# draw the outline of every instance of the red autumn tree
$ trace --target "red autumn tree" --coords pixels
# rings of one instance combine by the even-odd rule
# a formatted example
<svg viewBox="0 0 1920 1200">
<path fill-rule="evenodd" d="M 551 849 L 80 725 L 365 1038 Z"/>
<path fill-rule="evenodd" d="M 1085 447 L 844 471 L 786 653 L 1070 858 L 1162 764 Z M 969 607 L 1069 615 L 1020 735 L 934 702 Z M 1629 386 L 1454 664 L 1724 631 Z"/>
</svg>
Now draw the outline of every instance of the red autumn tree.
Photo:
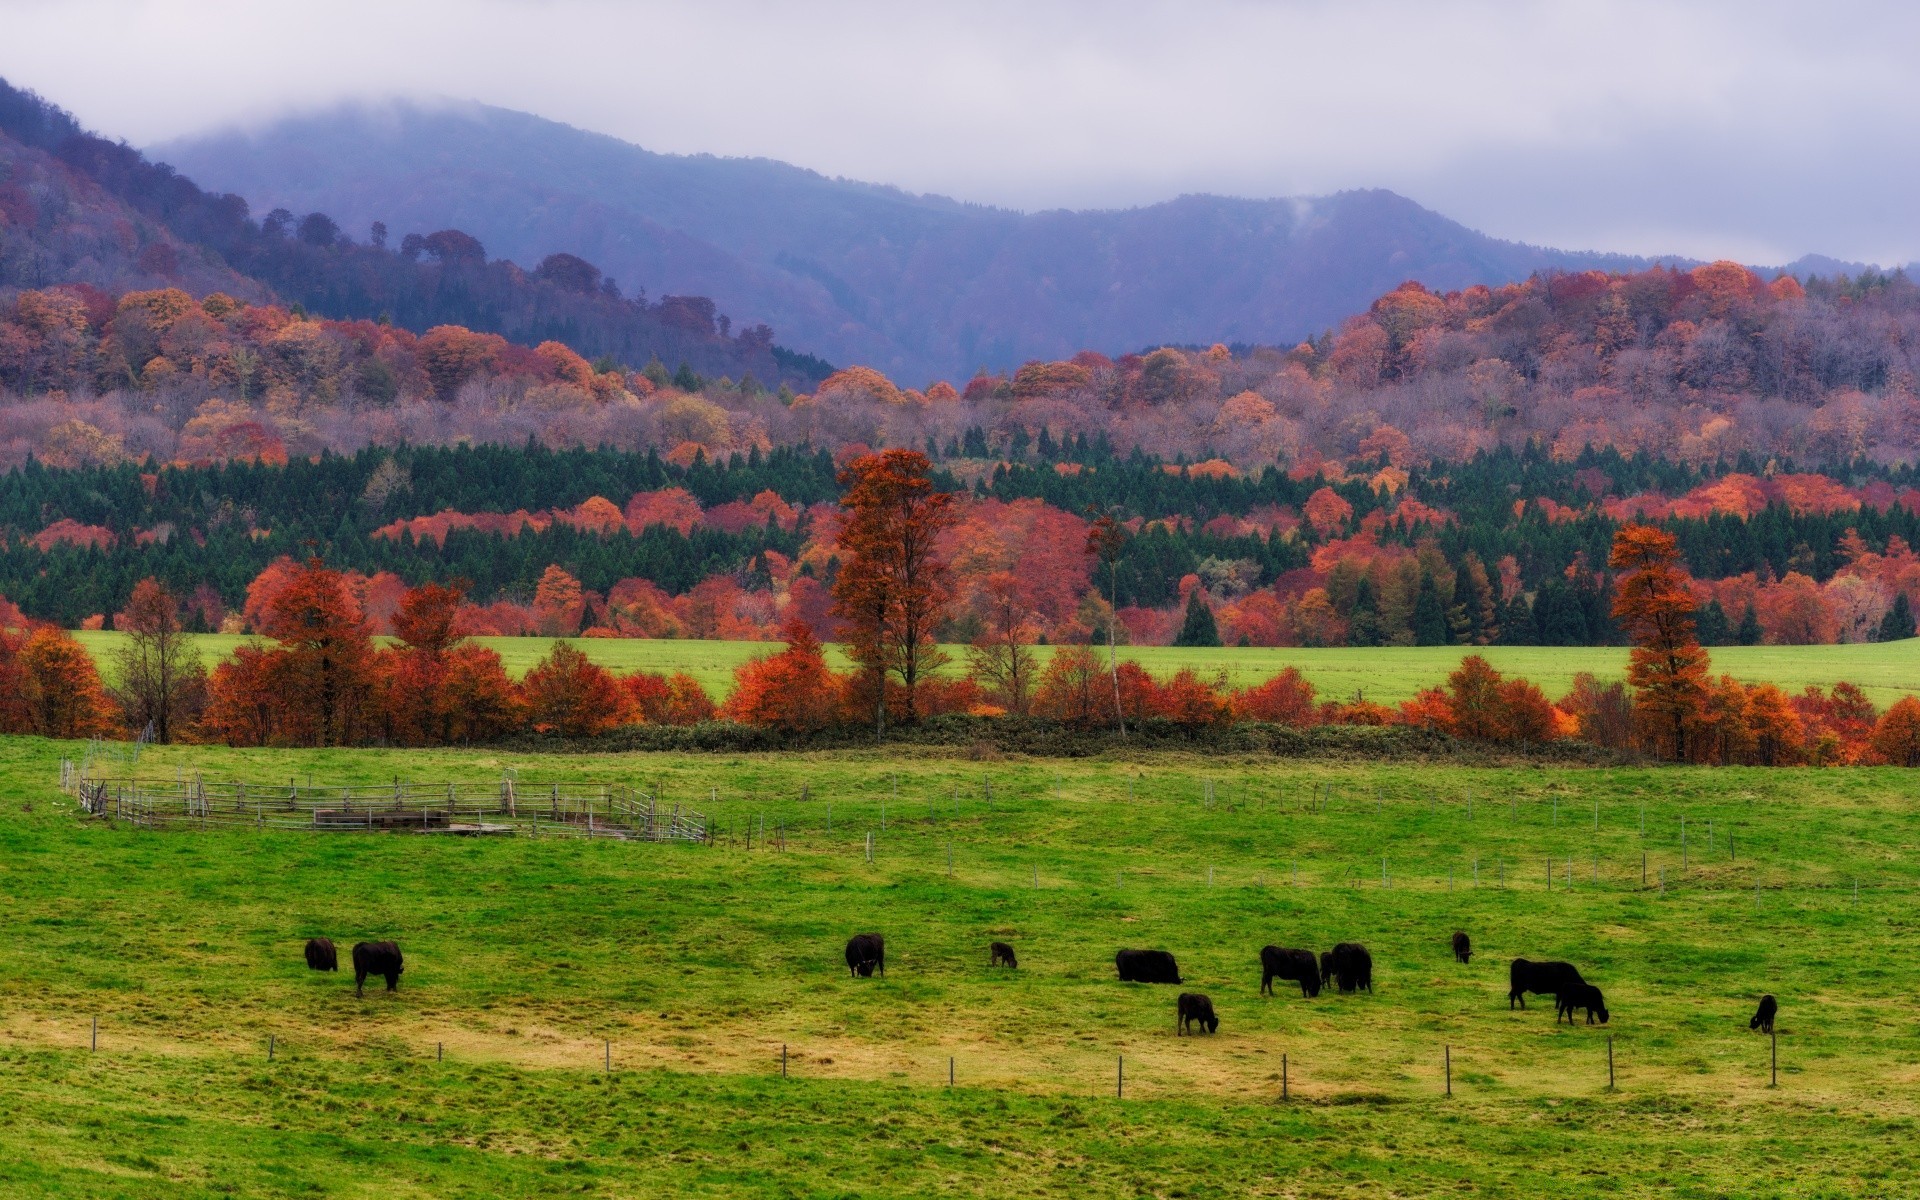
<svg viewBox="0 0 1920 1200">
<path fill-rule="evenodd" d="M 1421 690 L 1412 698 L 1399 704 L 1400 722 L 1411 727 L 1445 732 L 1454 729 L 1454 715 L 1448 692 L 1444 688 L 1430 687 Z"/>
<path fill-rule="evenodd" d="M 1561 736 L 1555 717 L 1554 708 L 1537 685 L 1523 678 L 1503 680 L 1498 689 L 1501 740 L 1523 744 L 1540 743 L 1556 740 Z"/>
<path fill-rule="evenodd" d="M 230 746 L 256 746 L 269 744 L 275 737 L 280 700 L 274 677 L 275 653 L 260 645 L 241 644 L 228 659 L 217 664 L 210 678 L 208 701 L 202 720 L 204 728 Z"/>
<path fill-rule="evenodd" d="M 1907 767 L 1920 767 L 1920 700 L 1909 694 L 1896 701 L 1881 717 L 1870 738 L 1869 751 L 1872 761 L 1888 765 Z"/>
<path fill-rule="evenodd" d="M 314 558 L 296 570 L 291 580 L 270 599 L 263 620 L 263 631 L 280 645 L 269 653 L 269 669 L 275 701 L 275 740 L 299 745 L 330 746 L 351 744 L 364 735 L 374 689 L 374 649 L 365 621 L 350 597 L 341 574 Z"/>
<path fill-rule="evenodd" d="M 80 738 L 106 735 L 114 729 L 112 707 L 91 656 L 63 630 L 44 625 L 31 633 L 18 652 L 25 702 L 33 732 L 53 738 Z"/>
<path fill-rule="evenodd" d="M 1106 674 L 1093 651 L 1085 645 L 1057 647 L 1042 673 L 1033 706 L 1037 715 L 1074 725 L 1090 725 L 1097 721 L 1101 712 L 1109 710 L 1103 697 L 1107 685 Z"/>
<path fill-rule="evenodd" d="M 1608 565 L 1619 574 L 1612 614 L 1633 641 L 1628 678 L 1635 691 L 1635 705 L 1643 726 L 1657 750 L 1673 760 L 1686 761 L 1690 726 L 1698 720 L 1707 699 L 1708 655 L 1695 637 L 1694 598 L 1672 534 L 1650 526 L 1634 524 L 1623 527 L 1616 535 Z"/>
<path fill-rule="evenodd" d="M 916 692 L 923 679 L 944 664 L 946 657 L 934 642 L 934 632 L 943 618 L 951 595 L 948 566 L 936 553 L 937 537 L 956 520 L 953 496 L 934 490 L 927 456 L 917 451 L 894 449 L 853 459 L 839 475 L 845 514 L 837 540 L 843 564 L 834 584 L 835 613 L 844 620 L 847 652 L 861 670 L 873 709 L 877 736 L 885 733 L 889 680 L 898 680 L 904 721 L 917 719 Z"/>
<path fill-rule="evenodd" d="M 26 704 L 27 689 L 24 669 L 19 659 L 19 652 L 27 640 L 26 622 L 22 618 L 18 625 L 0 624 L 0 733 L 27 733 L 32 731 L 32 719 Z"/>
<path fill-rule="evenodd" d="M 546 567 L 536 587 L 533 608 L 541 635 L 551 637 L 566 637 L 577 633 L 586 607 L 584 593 L 578 579 L 556 564 Z"/>
<path fill-rule="evenodd" d="M 1807 748 L 1804 727 L 1790 700 L 1781 688 L 1771 683 L 1762 683 L 1748 689 L 1746 710 L 1752 761 L 1761 766 L 1793 766 L 1805 760 Z"/>
<path fill-rule="evenodd" d="M 1504 708 L 1500 691 L 1502 677 L 1482 655 L 1468 655 L 1447 678 L 1448 705 L 1452 719 L 1449 731 L 1460 737 L 1490 741 L 1504 740 L 1507 734 Z"/>
<path fill-rule="evenodd" d="M 645 724 L 691 725 L 714 719 L 719 712 L 711 698 L 697 680 L 682 671 L 667 675 L 638 671 L 621 678 L 621 684 L 626 691 L 634 719 Z"/>
<path fill-rule="evenodd" d="M 560 641 L 527 675 L 519 688 L 534 729 L 567 737 L 582 737 L 596 735 L 626 722 L 628 710 L 627 693 L 614 676 L 590 660 L 568 641 Z"/>
<path fill-rule="evenodd" d="M 381 655 L 385 713 L 391 740 L 405 744 L 442 744 L 483 740 L 501 735 L 519 723 L 519 704 L 498 653 L 467 641 L 457 626 L 464 597 L 464 584 L 458 581 L 450 584 L 427 584 L 405 591 L 391 622 L 399 645 Z"/>
<path fill-rule="evenodd" d="M 1234 711 L 1242 720 L 1261 721 L 1298 727 L 1310 726 L 1317 722 L 1314 686 L 1304 678 L 1296 668 L 1288 667 L 1260 685 L 1240 692 L 1234 700 Z"/>
<path fill-rule="evenodd" d="M 1170 678 L 1159 685 L 1155 715 L 1190 729 L 1217 723 L 1230 715 L 1230 705 L 1213 684 L 1203 679 L 1191 668 L 1181 668 Z"/>
<path fill-rule="evenodd" d="M 791 732 L 809 732 L 826 727 L 837 719 L 841 682 L 827 666 L 820 645 L 805 621 L 791 620 L 782 631 L 788 646 L 782 653 L 745 662 L 735 671 L 735 688 L 722 711 L 728 719 L 744 724 L 763 725 Z"/>
<path fill-rule="evenodd" d="M 1114 713 L 1121 736 L 1125 738 L 1126 730 L 1118 671 L 1117 650 L 1117 565 L 1127 539 L 1127 530 L 1111 512 L 1097 514 L 1089 525 L 1086 544 L 1087 553 L 1107 569 L 1109 593 L 1104 622 L 1108 646 L 1108 667 L 1111 678 Z"/>
<path fill-rule="evenodd" d="M 493 649 L 464 640 L 447 651 L 442 689 L 448 719 L 442 727 L 442 740 L 449 743 L 485 742 L 508 734 L 525 723 L 525 710 L 520 696 L 506 672 L 500 655 Z"/>
</svg>

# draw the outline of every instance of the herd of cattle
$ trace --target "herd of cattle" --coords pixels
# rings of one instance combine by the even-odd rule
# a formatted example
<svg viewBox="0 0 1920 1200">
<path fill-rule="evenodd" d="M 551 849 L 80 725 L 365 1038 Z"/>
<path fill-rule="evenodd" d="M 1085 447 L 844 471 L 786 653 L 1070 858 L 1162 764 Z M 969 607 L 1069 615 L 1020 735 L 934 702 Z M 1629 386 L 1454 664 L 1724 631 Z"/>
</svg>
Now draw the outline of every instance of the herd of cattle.
<svg viewBox="0 0 1920 1200">
<path fill-rule="evenodd" d="M 1311 950 L 1267 945 L 1260 952 L 1262 972 L 1261 994 L 1271 995 L 1275 979 L 1298 983 L 1303 998 L 1314 998 L 1330 983 L 1342 993 L 1373 992 L 1371 953 L 1361 944 L 1344 941 L 1318 957 Z M 1611 1017 L 1600 988 L 1585 981 L 1576 967 L 1563 961 L 1538 962 L 1516 957 L 1509 968 L 1509 1006 L 1525 1010 L 1528 993 L 1556 997 L 1556 1019 L 1574 1023 L 1575 1009 L 1585 1010 L 1587 1024 L 1607 1024 Z M 1174 955 L 1164 950 L 1121 949 L 1114 961 L 1120 982 L 1179 985 L 1183 983 Z M 364 981 L 370 976 L 384 977 L 388 991 L 396 991 L 404 960 L 398 945 L 391 941 L 356 943 L 351 950 L 357 997 L 364 994 Z M 879 933 L 853 935 L 846 945 L 845 960 L 853 978 L 885 977 L 885 941 Z M 1176 1000 L 1176 1033 L 1183 1036 L 1196 1024 L 1212 1034 L 1220 1024 L 1209 996 L 1182 992 Z M 335 944 L 325 936 L 308 939 L 304 950 L 308 968 L 320 971 L 338 970 Z M 1749 1029 L 1772 1034 L 1777 1010 L 1777 999 L 1770 994 L 1763 996 Z M 1019 967 L 1014 949 L 1006 942 L 992 941 L 989 947 L 991 966 Z M 1469 963 L 1473 950 L 1466 932 L 1453 933 L 1450 949 L 1458 963 Z"/>
<path fill-rule="evenodd" d="M 1261 994 L 1271 995 L 1275 979 L 1298 983 L 1303 998 L 1314 998 L 1330 983 L 1342 993 L 1373 992 L 1371 955 L 1364 945 L 1344 941 L 1318 956 L 1308 949 L 1264 946 L 1260 953 L 1262 972 Z M 1572 964 L 1558 961 L 1538 962 L 1516 957 L 1509 970 L 1509 1009 L 1526 1009 L 1527 994 L 1555 996 L 1557 1019 L 1574 1023 L 1576 1010 L 1585 1010 L 1586 1024 L 1607 1024 L 1611 1017 L 1600 988 L 1587 982 Z M 1116 971 L 1121 982 L 1181 985 L 1183 981 L 1173 954 L 1163 950 L 1121 949 L 1115 956 Z M 866 978 L 877 972 L 884 978 L 884 938 L 878 933 L 857 934 L 847 942 L 845 959 L 853 977 Z M 1182 992 L 1176 999 L 1176 1034 L 1184 1035 L 1196 1024 L 1213 1034 L 1220 1024 L 1208 995 Z M 1764 995 L 1749 1029 L 1772 1034 L 1777 1008 L 1776 997 Z M 1005 942 L 990 942 L 990 961 L 993 966 L 1018 967 L 1014 949 Z M 1450 940 L 1453 956 L 1461 965 L 1469 962 L 1473 951 L 1468 933 L 1456 931 Z"/>
</svg>

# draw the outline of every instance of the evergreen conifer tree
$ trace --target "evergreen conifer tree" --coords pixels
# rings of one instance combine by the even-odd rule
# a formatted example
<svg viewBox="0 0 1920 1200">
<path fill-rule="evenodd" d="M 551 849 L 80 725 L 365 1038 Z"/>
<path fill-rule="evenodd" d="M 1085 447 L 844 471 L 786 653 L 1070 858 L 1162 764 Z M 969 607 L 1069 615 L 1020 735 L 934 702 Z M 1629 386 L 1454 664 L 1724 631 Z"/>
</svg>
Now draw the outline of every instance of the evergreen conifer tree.
<svg viewBox="0 0 1920 1200">
<path fill-rule="evenodd" d="M 1189 596 L 1182 626 L 1173 645 L 1187 647 L 1219 647 L 1221 642 L 1214 616 L 1201 597 L 1203 588 L 1195 587 Z"/>
<path fill-rule="evenodd" d="M 1916 636 L 1916 621 L 1911 605 L 1905 593 L 1900 591 L 1896 596 L 1892 605 L 1879 627 L 1879 640 L 1885 642 L 1907 639 Z"/>
</svg>

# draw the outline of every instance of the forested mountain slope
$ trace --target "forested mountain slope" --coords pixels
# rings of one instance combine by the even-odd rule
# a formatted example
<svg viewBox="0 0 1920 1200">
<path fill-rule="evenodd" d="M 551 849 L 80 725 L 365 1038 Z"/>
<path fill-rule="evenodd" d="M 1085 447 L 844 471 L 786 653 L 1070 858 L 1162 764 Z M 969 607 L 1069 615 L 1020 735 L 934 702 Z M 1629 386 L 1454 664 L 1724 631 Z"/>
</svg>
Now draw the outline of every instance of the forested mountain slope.
<svg viewBox="0 0 1920 1200">
<path fill-rule="evenodd" d="M 914 384 L 1093 349 L 1113 354 L 1164 343 L 1291 343 L 1324 330 L 1407 278 L 1441 289 L 1510 282 L 1542 270 L 1629 269 L 1645 262 L 1623 256 L 1542 249 L 1489 238 L 1387 191 L 1358 191 L 1323 197 L 1254 200 L 1198 195 L 1136 209 L 1019 213 L 825 176 L 770 160 L 665 155 L 522 113 L 474 105 L 395 105 L 349 107 L 167 145 L 155 153 L 262 208 L 324 209 L 355 229 L 377 219 L 412 229 L 456 225 L 522 262 L 564 248 L 581 254 L 622 278 L 709 296 L 746 321 L 769 321 L 788 341 L 837 362 L 862 362 Z"/>
<path fill-rule="evenodd" d="M 197 296 L 219 289 L 247 299 L 268 296 L 332 317 L 383 320 L 417 332 L 452 323 L 528 345 L 555 339 L 590 357 L 607 356 L 636 368 L 655 358 L 701 372 L 803 383 L 824 373 L 824 365 L 777 349 L 765 324 L 732 329 L 730 320 L 703 296 L 628 297 L 595 266 L 560 246 L 531 269 L 490 257 L 482 241 L 444 224 L 404 235 L 370 223 L 357 238 L 324 212 L 271 210 L 257 221 L 241 196 L 204 191 L 190 179 L 126 146 L 91 133 L 54 105 L 0 81 L 0 208 L 7 209 L 3 286 L 33 287 L 60 282 L 86 283 L 113 291 L 162 285 L 179 286 Z M 129 211 L 136 216 L 120 217 L 113 250 L 87 256 L 107 239 L 85 230 L 85 215 Z M 59 213 L 82 216 L 80 229 Z"/>
</svg>

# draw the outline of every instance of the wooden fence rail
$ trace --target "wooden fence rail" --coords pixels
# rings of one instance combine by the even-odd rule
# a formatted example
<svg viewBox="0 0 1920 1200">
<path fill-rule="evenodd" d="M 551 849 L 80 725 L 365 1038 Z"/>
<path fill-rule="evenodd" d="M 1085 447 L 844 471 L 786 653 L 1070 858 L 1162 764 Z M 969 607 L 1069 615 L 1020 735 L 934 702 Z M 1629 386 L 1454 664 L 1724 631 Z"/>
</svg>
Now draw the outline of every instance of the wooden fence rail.
<svg viewBox="0 0 1920 1200">
<path fill-rule="evenodd" d="M 508 778 L 495 785 L 430 784 L 396 781 L 390 785 L 318 785 L 291 780 L 286 785 L 204 780 L 198 776 L 173 780 L 145 778 L 93 779 L 63 762 L 62 787 L 88 815 L 142 827 L 243 827 L 332 831 L 444 833 L 458 835 L 528 835 L 650 841 L 709 841 L 710 824 L 705 814 L 657 803 L 654 797 L 623 785 L 580 788 L 555 785 L 534 792 Z"/>
</svg>

